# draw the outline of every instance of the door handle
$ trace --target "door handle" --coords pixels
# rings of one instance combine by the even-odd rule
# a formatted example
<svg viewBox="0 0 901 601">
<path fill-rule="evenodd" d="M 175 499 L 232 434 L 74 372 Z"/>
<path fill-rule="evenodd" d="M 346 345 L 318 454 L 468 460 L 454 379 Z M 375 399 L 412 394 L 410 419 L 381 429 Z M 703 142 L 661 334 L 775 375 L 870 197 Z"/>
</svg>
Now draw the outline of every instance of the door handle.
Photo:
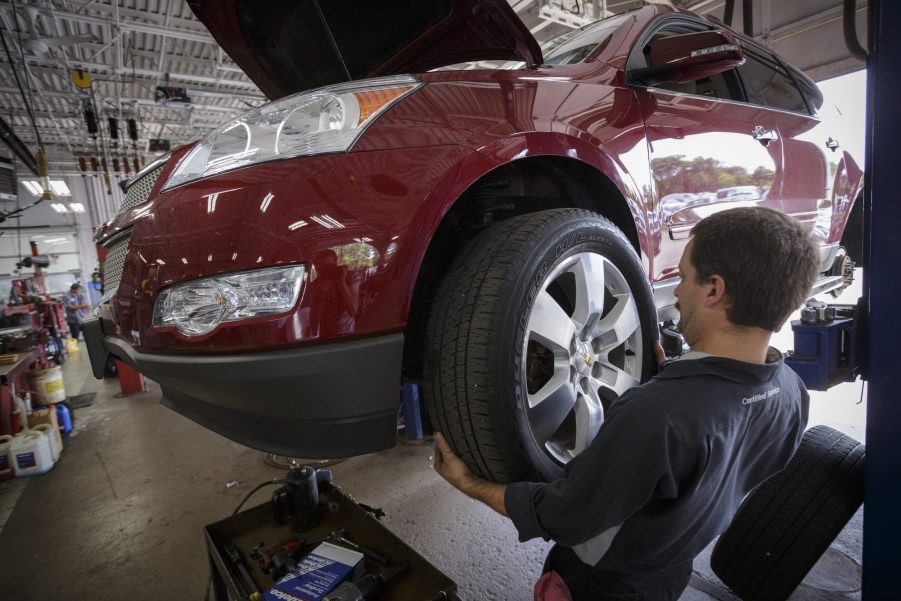
<svg viewBox="0 0 901 601">
<path fill-rule="evenodd" d="M 777 135 L 775 131 L 764 127 L 760 125 L 756 125 L 752 131 L 752 137 L 760 142 L 766 147 L 772 141 L 777 139 Z"/>
<path fill-rule="evenodd" d="M 834 152 L 840 145 L 838 141 L 830 136 L 826 139 L 825 145 L 827 148 Z"/>
</svg>

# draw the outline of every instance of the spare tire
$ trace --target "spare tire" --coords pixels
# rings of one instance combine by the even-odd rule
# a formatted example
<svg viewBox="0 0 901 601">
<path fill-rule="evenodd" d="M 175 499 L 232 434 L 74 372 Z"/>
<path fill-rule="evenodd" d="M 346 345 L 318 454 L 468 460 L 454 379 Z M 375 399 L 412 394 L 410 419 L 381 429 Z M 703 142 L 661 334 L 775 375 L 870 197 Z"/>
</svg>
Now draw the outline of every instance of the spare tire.
<svg viewBox="0 0 901 601">
<path fill-rule="evenodd" d="M 862 504 L 864 493 L 864 445 L 844 434 L 826 426 L 816 426 L 806 431 L 798 450 L 787 466 L 750 493 L 742 503 L 728 528 L 720 537 L 711 556 L 711 567 L 718 577 L 744 601 L 775 601 L 788 598 Z"/>
</svg>

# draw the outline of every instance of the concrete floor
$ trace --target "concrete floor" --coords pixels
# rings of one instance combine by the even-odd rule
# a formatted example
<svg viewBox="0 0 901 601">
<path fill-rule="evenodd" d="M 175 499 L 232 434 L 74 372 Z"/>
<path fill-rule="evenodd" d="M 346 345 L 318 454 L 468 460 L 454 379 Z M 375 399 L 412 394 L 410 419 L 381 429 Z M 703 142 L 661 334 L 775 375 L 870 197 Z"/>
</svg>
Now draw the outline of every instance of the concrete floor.
<svg viewBox="0 0 901 601">
<path fill-rule="evenodd" d="M 202 532 L 203 526 L 226 517 L 254 484 L 280 476 L 280 471 L 265 464 L 261 454 L 212 433 L 158 404 L 159 388 L 151 382 L 149 392 L 117 399 L 117 380 L 97 381 L 90 375 L 84 346 L 64 367 L 68 395 L 98 391 L 94 405 L 76 411 L 76 429 L 65 441 L 65 449 L 56 467 L 44 476 L 0 483 L 0 600 L 22 601 L 202 599 L 207 576 L 207 561 Z M 431 446 L 402 444 L 389 451 L 350 459 L 332 467 L 336 482 L 359 501 L 381 508 L 388 514 L 383 523 L 458 583 L 463 600 L 528 600 L 549 545 L 539 540 L 520 545 L 509 522 L 450 488 L 431 468 Z M 859 599 L 862 515 L 860 511 L 792 598 L 796 601 Z M 865 403 L 857 404 L 862 392 L 859 383 L 840 386 L 826 394 L 814 393 L 811 425 L 828 422 L 862 440 Z M 683 601 L 735 600 L 709 570 L 709 550 L 695 561 L 695 574 Z M 269 492 L 262 491 L 247 506 L 267 501 Z"/>
</svg>

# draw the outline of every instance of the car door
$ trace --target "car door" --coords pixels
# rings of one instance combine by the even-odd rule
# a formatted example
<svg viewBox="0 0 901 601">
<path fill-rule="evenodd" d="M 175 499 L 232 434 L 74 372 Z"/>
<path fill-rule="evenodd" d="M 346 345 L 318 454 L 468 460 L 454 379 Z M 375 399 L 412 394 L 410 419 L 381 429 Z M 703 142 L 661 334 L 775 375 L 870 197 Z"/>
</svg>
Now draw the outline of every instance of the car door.
<svg viewBox="0 0 901 601">
<path fill-rule="evenodd" d="M 655 205 L 649 217 L 649 228 L 659 231 L 659 243 L 652 259 L 652 281 L 661 281 L 676 275 L 678 262 L 695 223 L 714 212 L 740 206 L 767 206 L 781 210 L 781 143 L 771 111 L 746 102 L 746 97 L 735 69 L 686 84 L 661 84 L 655 87 L 634 86 L 640 100 L 646 131 Z M 667 18 L 653 26 L 639 39 L 629 56 L 626 70 L 646 66 L 651 43 L 660 37 L 711 29 L 710 25 L 682 16 Z"/>
<path fill-rule="evenodd" d="M 783 145 L 783 174 L 782 197 L 785 212 L 797 219 L 820 247 L 823 270 L 830 266 L 838 248 L 841 230 L 851 206 L 861 173 L 854 160 L 843 152 L 828 123 L 835 123 L 836 119 L 821 121 L 817 112 L 821 108 L 822 96 L 813 82 L 800 72 L 784 63 L 769 51 L 756 45 L 745 43 L 743 49 L 748 61 L 738 70 L 750 101 L 770 107 Z"/>
</svg>

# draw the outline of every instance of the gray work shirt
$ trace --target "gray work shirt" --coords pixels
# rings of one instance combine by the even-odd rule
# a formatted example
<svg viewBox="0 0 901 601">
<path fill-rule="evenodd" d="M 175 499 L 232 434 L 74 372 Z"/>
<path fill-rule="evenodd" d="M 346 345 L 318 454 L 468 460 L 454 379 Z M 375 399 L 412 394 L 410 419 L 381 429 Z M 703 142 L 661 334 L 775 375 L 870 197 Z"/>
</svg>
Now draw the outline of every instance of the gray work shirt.
<svg viewBox="0 0 901 601">
<path fill-rule="evenodd" d="M 572 548 L 585 563 L 607 570 L 630 574 L 659 572 L 689 562 L 728 526 L 741 501 L 751 489 L 786 466 L 799 444 L 808 419 L 809 395 L 797 374 L 785 365 L 780 353 L 764 366 L 713 356 L 671 362 L 651 381 L 627 391 L 610 409 L 595 440 L 566 466 L 566 477 L 551 483 L 513 483 L 506 488 L 505 505 L 522 541 L 540 537 Z"/>
<path fill-rule="evenodd" d="M 81 324 L 84 320 L 88 313 L 88 309 L 75 309 L 70 307 L 88 304 L 84 293 L 80 292 L 76 293 L 71 290 L 64 292 L 64 302 L 66 313 L 66 321 Z"/>
</svg>

